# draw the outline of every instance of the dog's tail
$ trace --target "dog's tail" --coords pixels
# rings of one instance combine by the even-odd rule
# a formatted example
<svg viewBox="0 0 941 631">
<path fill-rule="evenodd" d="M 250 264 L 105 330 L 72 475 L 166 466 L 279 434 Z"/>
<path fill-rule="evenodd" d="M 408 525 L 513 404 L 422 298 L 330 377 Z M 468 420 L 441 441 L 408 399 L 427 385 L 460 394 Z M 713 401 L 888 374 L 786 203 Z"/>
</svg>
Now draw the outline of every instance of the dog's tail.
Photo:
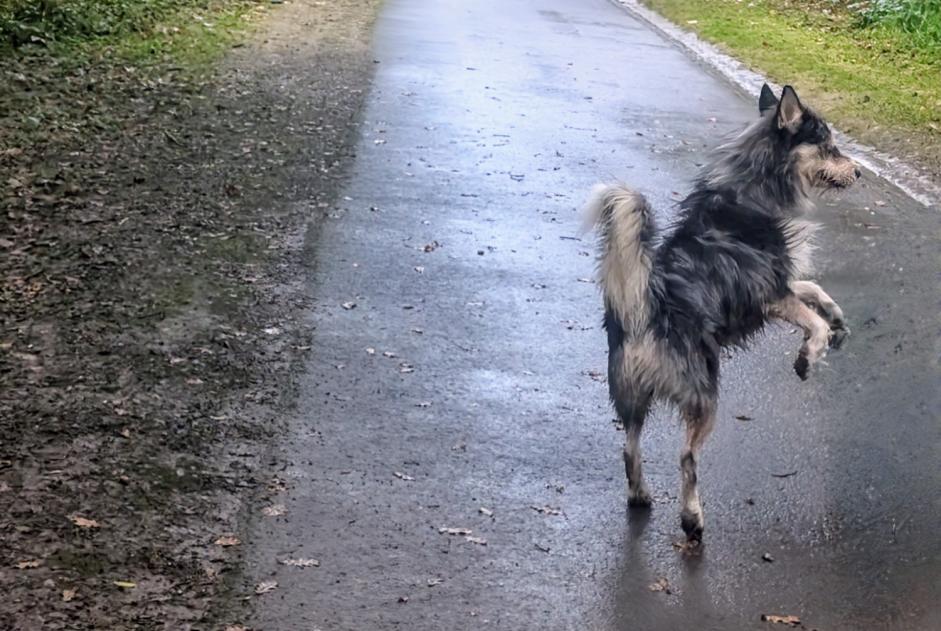
<svg viewBox="0 0 941 631">
<path fill-rule="evenodd" d="M 592 190 L 591 195 L 583 211 L 584 219 L 583 232 L 595 227 L 600 239 L 600 252 L 598 260 L 598 274 L 606 309 L 614 314 L 626 331 L 638 333 L 647 327 L 652 301 L 649 284 L 653 261 L 656 227 L 653 211 L 643 196 L 621 184 L 598 184 Z"/>
</svg>

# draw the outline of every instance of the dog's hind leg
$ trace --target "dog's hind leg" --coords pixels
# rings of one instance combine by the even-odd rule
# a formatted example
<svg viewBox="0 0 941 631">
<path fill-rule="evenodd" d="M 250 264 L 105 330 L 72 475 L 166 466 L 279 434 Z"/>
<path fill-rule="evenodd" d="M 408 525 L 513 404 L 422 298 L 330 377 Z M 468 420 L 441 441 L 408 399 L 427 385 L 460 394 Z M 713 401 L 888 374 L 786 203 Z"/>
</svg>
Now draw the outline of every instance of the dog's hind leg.
<svg viewBox="0 0 941 631">
<path fill-rule="evenodd" d="M 806 380 L 811 367 L 824 356 L 831 336 L 830 326 L 812 309 L 805 304 L 794 294 L 790 294 L 773 305 L 770 310 L 770 314 L 800 327 L 804 332 L 805 339 L 794 365 L 795 371 L 802 380 Z"/>
<path fill-rule="evenodd" d="M 794 281 L 789 284 L 791 290 L 801 301 L 810 306 L 816 308 L 827 321 L 834 334 L 830 341 L 831 346 L 838 348 L 844 339 L 850 332 L 846 325 L 842 309 L 819 285 L 810 281 Z"/>
<path fill-rule="evenodd" d="M 689 541 L 694 542 L 701 542 L 704 525 L 704 516 L 697 486 L 697 465 L 701 447 L 712 430 L 715 423 L 716 413 L 716 400 L 708 399 L 699 403 L 686 406 L 680 410 L 686 426 L 686 439 L 681 453 L 680 464 L 682 477 L 681 512 L 681 525 Z"/>
<path fill-rule="evenodd" d="M 643 478 L 640 442 L 644 422 L 649 409 L 650 396 L 632 396 L 628 398 L 622 395 L 615 400 L 615 408 L 625 428 L 626 436 L 623 455 L 628 486 L 628 504 L 633 507 L 645 507 L 651 505 L 651 498 Z"/>
</svg>

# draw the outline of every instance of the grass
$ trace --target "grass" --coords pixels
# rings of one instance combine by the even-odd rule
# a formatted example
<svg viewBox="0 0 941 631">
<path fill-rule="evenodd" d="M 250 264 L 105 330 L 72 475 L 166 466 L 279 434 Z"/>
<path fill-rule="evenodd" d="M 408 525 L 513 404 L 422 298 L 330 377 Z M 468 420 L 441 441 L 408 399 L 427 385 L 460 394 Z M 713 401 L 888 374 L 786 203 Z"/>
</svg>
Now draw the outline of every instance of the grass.
<svg viewBox="0 0 941 631">
<path fill-rule="evenodd" d="M 691 29 L 778 83 L 795 85 L 804 100 L 814 105 L 842 129 L 871 144 L 919 161 L 936 174 L 941 174 L 941 0 L 888 0 L 852 3 L 841 0 L 644 0 L 645 4 L 685 28 Z"/>
<path fill-rule="evenodd" d="M 248 26 L 251 13 L 262 5 L 255 0 L 0 0 L 0 58 L 50 57 L 65 65 L 80 66 L 105 60 L 136 65 L 146 65 L 166 62 L 193 69 L 205 66 L 219 57 Z"/>
</svg>

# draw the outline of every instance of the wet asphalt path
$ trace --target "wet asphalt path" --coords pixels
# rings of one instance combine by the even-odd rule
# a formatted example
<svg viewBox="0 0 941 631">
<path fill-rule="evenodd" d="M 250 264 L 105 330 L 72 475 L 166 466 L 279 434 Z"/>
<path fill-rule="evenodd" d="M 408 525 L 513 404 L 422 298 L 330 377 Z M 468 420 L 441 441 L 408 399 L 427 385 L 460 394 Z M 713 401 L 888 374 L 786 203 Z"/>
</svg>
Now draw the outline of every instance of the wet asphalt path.
<svg viewBox="0 0 941 631">
<path fill-rule="evenodd" d="M 644 630 L 765 628 L 760 613 L 793 614 L 817 629 L 941 629 L 938 380 L 938 216 L 869 175 L 853 191 L 822 204 L 818 279 L 845 308 L 854 335 L 809 382 L 801 383 L 790 370 L 800 335 L 786 328 L 773 329 L 750 350 L 726 360 L 719 426 L 706 446 L 699 475 L 706 514 L 706 544 L 701 556 L 686 557 L 671 545 L 681 537 L 677 514 L 679 427 L 670 410 L 659 410 L 644 431 L 645 469 L 656 506 L 647 516 L 627 513 L 620 449 L 624 434 L 616 430 L 602 381 L 606 351 L 589 241 L 577 239 L 577 208 L 598 178 L 620 177 L 646 192 L 666 220 L 716 137 L 754 117 L 757 107 L 614 5 L 602 0 L 447 1 L 389 0 L 377 25 L 374 55 L 380 61 L 346 198 L 319 238 L 315 273 L 314 348 L 290 432 L 274 450 L 284 469 L 286 517 L 257 517 L 246 550 L 252 582 L 277 579 L 279 588 L 256 599 L 256 629 L 539 629 Z M 316 557 L 319 569 L 279 566 L 278 559 Z M 486 544 L 439 532 L 439 528 L 468 528 Z M 648 589 L 663 577 L 670 592 Z"/>
</svg>

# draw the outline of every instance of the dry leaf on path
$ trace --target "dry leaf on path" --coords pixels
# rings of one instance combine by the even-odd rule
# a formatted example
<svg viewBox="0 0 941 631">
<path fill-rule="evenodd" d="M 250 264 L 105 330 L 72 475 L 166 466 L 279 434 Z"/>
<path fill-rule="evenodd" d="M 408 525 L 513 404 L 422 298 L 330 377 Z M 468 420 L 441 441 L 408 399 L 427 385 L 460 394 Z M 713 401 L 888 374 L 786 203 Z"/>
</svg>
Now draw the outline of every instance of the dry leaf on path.
<svg viewBox="0 0 941 631">
<path fill-rule="evenodd" d="M 672 593 L 669 586 L 667 579 L 662 577 L 655 582 L 649 585 L 648 588 L 650 591 L 659 592 L 661 591 L 670 594 Z"/>
<path fill-rule="evenodd" d="M 96 520 L 90 519 L 75 515 L 76 516 L 69 517 L 73 524 L 81 528 L 99 528 L 100 524 Z"/>
<path fill-rule="evenodd" d="M 225 547 L 240 545 L 242 543 L 238 537 L 226 535 L 227 536 L 221 536 L 215 540 L 214 544 Z"/>
<path fill-rule="evenodd" d="M 471 536 L 465 536 L 465 540 L 471 543 L 479 545 L 486 546 L 487 544 L 487 540 L 483 538 Z"/>
<path fill-rule="evenodd" d="M 389 351 L 385 351 L 381 354 L 385 357 L 389 358 L 393 358 L 397 357 L 396 353 Z"/>
<path fill-rule="evenodd" d="M 112 581 L 113 584 L 123 589 L 132 589 L 137 587 L 137 583 L 130 581 Z"/>
<path fill-rule="evenodd" d="M 458 535 L 465 536 L 471 534 L 472 530 L 468 528 L 454 527 L 442 527 L 438 529 L 439 534 Z"/>
<path fill-rule="evenodd" d="M 64 589 L 62 593 L 61 597 L 64 602 L 68 602 L 74 599 L 77 593 L 77 589 Z"/>
<path fill-rule="evenodd" d="M 483 507 L 478 508 L 479 512 L 479 513 L 483 515 L 488 517 L 492 517 L 494 512 L 490 509 Z"/>
<path fill-rule="evenodd" d="M 784 624 L 792 626 L 797 626 L 801 624 L 799 617 L 792 615 L 785 615 L 763 614 L 761 616 L 761 620 L 767 622 L 779 624 Z"/>
<path fill-rule="evenodd" d="M 345 310 L 350 310 L 354 309 L 357 305 L 355 302 L 349 301 L 350 302 L 345 302 L 341 304 L 342 308 Z"/>
<path fill-rule="evenodd" d="M 561 509 L 549 506 L 541 506 L 531 505 L 530 508 L 535 511 L 543 514 L 550 515 L 561 515 L 562 513 Z"/>
<path fill-rule="evenodd" d="M 427 584 L 429 587 L 437 585 L 443 583 L 443 579 L 437 578 L 427 579 Z"/>
<path fill-rule="evenodd" d="M 394 471 L 393 474 L 395 477 L 401 479 L 405 481 L 413 481 L 415 478 L 404 473 L 398 471 Z"/>
<path fill-rule="evenodd" d="M 414 367 L 410 364 L 404 362 L 400 364 L 400 373 L 410 373 L 414 372 Z"/>
<path fill-rule="evenodd" d="M 309 567 L 319 567 L 320 563 L 318 560 L 306 558 L 299 558 L 297 559 L 286 559 L 281 561 L 282 564 L 285 565 L 304 568 Z"/>
<path fill-rule="evenodd" d="M 281 504 L 273 504 L 275 505 L 268 506 L 262 509 L 262 512 L 265 516 L 272 517 L 285 515 L 287 512 L 285 505 Z"/>
<path fill-rule="evenodd" d="M 42 562 L 41 560 L 26 560 L 15 563 L 15 567 L 19 569 L 25 569 L 36 568 L 40 566 Z"/>
<path fill-rule="evenodd" d="M 258 583 L 255 587 L 254 593 L 259 595 L 271 592 L 272 591 L 277 588 L 278 584 L 277 581 L 270 580 Z"/>
<path fill-rule="evenodd" d="M 365 350 L 368 355 L 375 355 L 376 351 L 375 349 L 371 347 L 367 347 Z"/>
</svg>

